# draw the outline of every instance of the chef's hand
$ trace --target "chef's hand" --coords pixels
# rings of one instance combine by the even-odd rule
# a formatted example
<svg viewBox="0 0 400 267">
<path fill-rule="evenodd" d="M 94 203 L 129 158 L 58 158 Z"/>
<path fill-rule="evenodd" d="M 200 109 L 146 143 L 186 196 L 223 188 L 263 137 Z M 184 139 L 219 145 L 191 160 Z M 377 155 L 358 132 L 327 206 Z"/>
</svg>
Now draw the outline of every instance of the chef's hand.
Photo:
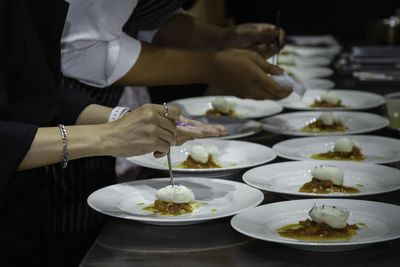
<svg viewBox="0 0 400 267">
<path fill-rule="evenodd" d="M 276 30 L 275 25 L 263 23 L 247 23 L 245 24 L 241 24 L 231 27 L 225 29 L 224 34 L 222 45 L 222 49 L 231 48 L 236 48 L 247 49 L 252 50 L 257 52 L 264 57 L 264 59 L 268 58 L 274 54 L 281 49 L 282 49 L 285 43 L 285 33 L 282 29 Z M 278 40 L 279 47 L 276 47 L 276 40 Z"/>
<path fill-rule="evenodd" d="M 168 117 L 165 116 L 165 107 L 161 105 L 150 104 L 146 104 L 133 111 L 127 113 L 121 118 L 111 123 L 105 124 L 106 137 L 104 141 L 111 156 L 118 157 L 129 157 L 157 151 L 157 153 L 166 154 L 169 150 L 170 146 L 176 145 L 176 126 L 175 121 L 178 121 L 180 117 L 180 111 L 178 108 L 171 106 L 168 107 Z"/>
<path fill-rule="evenodd" d="M 197 138 L 212 137 L 218 136 L 227 133 L 226 129 L 223 125 L 211 124 L 205 124 L 196 120 L 189 119 L 181 115 L 178 122 L 176 140 L 176 145 L 181 145 L 187 141 L 192 140 Z M 156 157 L 161 157 L 165 156 L 165 153 L 157 152 L 153 155 Z"/>
<path fill-rule="evenodd" d="M 179 123 L 190 124 L 185 126 L 177 126 L 177 132 L 176 145 L 181 145 L 185 142 L 192 139 L 198 138 L 211 137 L 215 137 L 227 133 L 226 128 L 222 125 L 205 124 L 201 122 L 194 120 L 188 119 L 181 115 Z"/>
<path fill-rule="evenodd" d="M 227 94 L 243 98 L 262 99 L 270 99 L 277 100 L 287 97 L 292 91 L 292 89 L 281 86 L 267 75 L 279 75 L 283 73 L 283 69 L 266 62 L 266 60 L 256 52 L 243 49 L 228 49 L 215 52 L 213 64 L 210 64 L 209 75 L 209 84 L 227 92 Z"/>
</svg>

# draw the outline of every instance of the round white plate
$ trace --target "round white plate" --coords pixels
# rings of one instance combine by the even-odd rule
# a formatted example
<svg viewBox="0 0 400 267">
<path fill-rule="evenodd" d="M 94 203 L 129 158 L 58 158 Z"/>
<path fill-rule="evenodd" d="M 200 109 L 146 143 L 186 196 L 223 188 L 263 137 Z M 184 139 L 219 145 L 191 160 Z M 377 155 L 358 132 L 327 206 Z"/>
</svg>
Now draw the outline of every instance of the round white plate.
<svg viewBox="0 0 400 267">
<path fill-rule="evenodd" d="M 155 214 L 150 211 L 143 210 L 143 208 L 155 202 L 155 194 L 157 190 L 169 184 L 170 178 L 163 178 L 133 181 L 131 182 L 112 185 L 98 190 L 91 194 L 88 198 L 88 203 L 90 207 L 101 213 L 111 216 L 139 221 L 146 223 L 160 225 L 183 225 L 199 223 L 214 219 L 230 216 L 257 205 L 263 201 L 263 193 L 260 191 L 242 183 L 219 179 L 184 177 L 186 178 L 176 178 L 174 183 L 185 185 L 193 191 L 197 202 L 199 202 L 200 208 L 192 213 L 178 216 L 170 216 Z"/>
<path fill-rule="evenodd" d="M 327 79 L 314 78 L 304 77 L 303 77 L 299 79 L 307 89 L 307 90 L 314 89 L 332 89 L 335 85 L 336 84 L 332 81 Z"/>
<path fill-rule="evenodd" d="M 297 45 L 292 45 L 288 44 L 280 51 L 284 53 L 286 52 L 290 53 L 294 53 L 299 56 L 306 57 L 326 57 L 331 58 L 336 54 L 339 52 L 337 48 L 332 46 L 324 47 L 303 46 Z"/>
<path fill-rule="evenodd" d="M 178 146 L 171 147 L 171 151 L 170 151 L 172 166 L 177 166 L 184 161 L 185 161 L 193 145 L 197 145 L 212 144 L 218 147 L 219 153 L 219 157 L 218 161 L 223 168 L 197 169 L 186 169 L 174 167 L 172 168 L 175 174 L 180 175 L 192 176 L 195 175 L 209 175 L 213 177 L 220 176 L 226 176 L 239 171 L 242 169 L 248 168 L 263 164 L 273 160 L 276 156 L 275 152 L 270 148 L 266 146 L 254 143 L 242 141 L 228 140 L 202 139 L 204 140 L 197 140 L 189 141 L 178 147 Z M 167 171 L 168 170 L 166 157 L 160 158 L 154 158 L 152 153 L 128 158 L 128 160 L 138 165 L 154 169 L 163 170 Z"/>
<path fill-rule="evenodd" d="M 303 78 L 322 78 L 331 76 L 333 74 L 333 70 L 329 68 L 325 67 L 309 67 L 289 66 L 283 66 L 284 69 L 296 75 L 300 80 Z"/>
<path fill-rule="evenodd" d="M 301 110 L 360 110 L 374 108 L 384 104 L 386 99 L 383 96 L 373 93 L 356 90 L 344 90 L 340 89 L 328 90 L 337 94 L 342 103 L 346 107 L 328 108 L 320 108 L 310 107 L 311 104 L 313 104 L 315 99 L 320 100 L 321 95 L 325 94 L 329 91 L 325 90 L 318 90 L 314 89 L 312 90 L 307 90 L 304 96 L 300 99 L 294 96 L 290 96 L 280 101 L 279 102 L 286 108 Z"/>
<path fill-rule="evenodd" d="M 310 123 L 315 121 L 321 114 L 321 111 L 305 111 L 303 112 L 293 112 L 281 114 L 266 118 L 260 121 L 262 124 L 265 131 L 287 135 L 300 136 L 334 135 L 341 135 L 365 133 L 377 130 L 386 127 L 389 123 L 387 118 L 375 114 L 363 112 L 349 111 L 333 111 L 332 113 L 336 120 L 340 118 L 343 124 L 348 127 L 348 130 L 344 132 L 332 132 L 312 133 L 299 131 L 305 126 Z"/>
<path fill-rule="evenodd" d="M 280 202 L 255 207 L 234 216 L 231 221 L 232 227 L 239 232 L 250 237 L 281 244 L 304 250 L 319 251 L 340 251 L 357 249 L 365 246 L 400 238 L 400 206 L 378 202 L 362 200 L 342 199 L 328 199 L 312 199 L 296 200 Z M 294 224 L 302 220 L 309 218 L 308 212 L 313 206 L 330 205 L 339 206 L 347 209 L 351 212 L 348 221 L 349 224 L 362 223 L 368 227 L 361 227 L 357 230 L 357 234 L 347 241 L 322 242 L 304 241 L 282 237 L 277 233 L 277 229 L 289 224 Z"/>
<path fill-rule="evenodd" d="M 305 46 L 319 46 L 323 45 L 325 47 L 330 47 L 335 49 L 336 53 L 340 52 L 341 48 L 340 45 L 336 39 L 331 35 L 288 35 L 287 37 L 287 41 L 293 43 L 294 45 Z"/>
<path fill-rule="evenodd" d="M 269 100 L 263 100 L 243 99 L 232 96 L 221 96 L 229 102 L 232 102 L 236 104 L 235 111 L 242 118 L 260 118 L 272 115 L 281 112 L 283 108 L 280 104 L 275 101 Z M 211 102 L 218 96 L 205 96 L 203 97 L 197 97 L 175 100 L 169 103 L 169 104 L 180 108 L 183 115 L 186 116 L 205 116 L 205 112 L 210 109 L 212 109 L 212 105 Z"/>
<path fill-rule="evenodd" d="M 209 137 L 212 139 L 226 139 L 224 140 L 232 139 L 236 139 L 246 137 L 257 133 L 262 130 L 262 126 L 260 122 L 253 120 L 246 119 L 242 118 L 238 118 L 226 116 L 207 116 L 205 117 L 197 118 L 197 120 L 203 123 L 208 124 L 217 124 L 225 126 L 227 130 L 228 134 L 224 135 L 221 135 L 217 137 Z"/>
<path fill-rule="evenodd" d="M 320 162 L 312 161 L 292 161 L 265 165 L 246 171 L 243 175 L 243 180 L 249 185 L 262 190 L 288 195 L 300 197 L 343 197 L 347 198 L 352 197 L 358 197 L 383 193 L 393 191 L 400 189 L 400 170 L 393 168 L 374 164 L 332 161 L 326 161 L 321 165 L 335 166 L 344 172 L 344 186 L 355 188 L 361 191 L 360 193 L 352 194 L 338 193 L 338 192 L 327 194 L 321 194 L 298 192 L 299 188 L 306 183 L 312 180 L 311 170 L 320 165 Z"/>
<path fill-rule="evenodd" d="M 330 58 L 321 56 L 319 57 L 312 57 L 293 55 L 288 55 L 281 54 L 279 57 L 278 62 L 279 66 L 290 67 L 295 66 L 300 68 L 301 67 L 323 66 L 329 66 L 332 60 Z M 268 59 L 268 61 L 271 65 L 273 63 L 273 59 Z"/>
<path fill-rule="evenodd" d="M 317 153 L 324 153 L 333 150 L 335 142 L 340 138 L 337 136 L 321 136 L 317 137 L 295 138 L 280 142 L 273 146 L 273 150 L 281 157 L 294 160 L 312 160 L 310 156 Z M 362 163 L 373 163 L 382 164 L 400 161 L 400 140 L 392 138 L 370 135 L 353 135 L 349 136 L 342 136 L 360 143 L 361 152 L 367 157 Z M 325 162 L 323 159 L 319 162 Z"/>
</svg>

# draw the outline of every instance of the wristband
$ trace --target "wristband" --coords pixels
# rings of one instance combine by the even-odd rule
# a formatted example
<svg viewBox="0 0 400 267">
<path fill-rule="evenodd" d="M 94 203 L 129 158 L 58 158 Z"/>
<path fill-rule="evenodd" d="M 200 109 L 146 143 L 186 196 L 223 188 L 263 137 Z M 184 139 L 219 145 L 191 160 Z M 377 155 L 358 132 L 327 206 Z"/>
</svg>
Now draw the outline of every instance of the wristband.
<svg viewBox="0 0 400 267">
<path fill-rule="evenodd" d="M 130 107 L 124 107 L 116 106 L 111 112 L 109 117 L 108 122 L 111 122 L 116 120 L 120 118 L 128 112 L 132 110 L 131 109 Z"/>
</svg>

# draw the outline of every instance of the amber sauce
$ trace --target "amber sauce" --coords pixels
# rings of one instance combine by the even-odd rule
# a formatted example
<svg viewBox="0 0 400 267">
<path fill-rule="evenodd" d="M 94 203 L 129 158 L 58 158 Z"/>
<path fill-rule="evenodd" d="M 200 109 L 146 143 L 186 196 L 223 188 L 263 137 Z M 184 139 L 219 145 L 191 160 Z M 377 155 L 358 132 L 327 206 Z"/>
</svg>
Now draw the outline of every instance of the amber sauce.
<svg viewBox="0 0 400 267">
<path fill-rule="evenodd" d="M 305 126 L 300 130 L 303 132 L 344 132 L 348 130 L 348 127 L 344 126 L 342 122 L 340 121 L 335 121 L 332 125 L 328 125 L 324 124 L 321 120 L 316 120 L 316 121 L 309 124 Z"/>
<path fill-rule="evenodd" d="M 361 161 L 365 160 L 366 156 L 362 154 L 359 148 L 354 146 L 353 147 L 352 151 L 347 153 L 345 152 L 329 151 L 326 153 L 319 153 L 311 155 L 310 158 L 314 159 L 323 160 L 342 160 L 357 161 Z"/>
<path fill-rule="evenodd" d="M 215 162 L 213 159 L 212 155 L 209 155 L 208 161 L 205 163 L 203 163 L 196 161 L 189 155 L 186 160 L 177 166 L 176 165 L 177 168 L 196 169 L 218 168 L 222 168 L 222 166 Z"/>
<path fill-rule="evenodd" d="M 341 107 L 345 107 L 341 102 L 341 100 L 339 100 L 337 104 L 332 104 L 328 102 L 324 101 L 320 101 L 316 99 L 315 99 L 313 104 L 310 104 L 310 107 L 315 107 L 328 108 Z"/>
<path fill-rule="evenodd" d="M 360 229 L 355 223 L 351 225 L 347 224 L 345 228 L 341 229 L 335 229 L 331 227 L 325 223 L 317 223 L 309 219 L 304 220 L 306 221 L 301 221 L 297 224 L 290 224 L 277 229 L 277 232 L 283 237 L 291 238 L 300 240 L 315 241 L 329 241 L 350 240 L 352 236 L 356 235 L 356 231 Z"/>
<path fill-rule="evenodd" d="M 346 193 L 351 194 L 360 193 L 360 190 L 351 187 L 339 186 L 332 183 L 334 182 L 327 180 L 323 181 L 315 178 L 313 177 L 311 181 L 307 183 L 304 184 L 299 190 L 299 192 L 310 193 L 323 194 L 327 194 L 335 192 Z"/>
<path fill-rule="evenodd" d="M 214 116 L 227 116 L 234 117 L 238 117 L 240 116 L 233 111 L 234 110 L 229 110 L 229 112 L 228 113 L 224 113 L 216 109 L 210 109 L 206 111 L 205 115 Z"/>
<path fill-rule="evenodd" d="M 155 200 L 154 204 L 152 204 L 144 208 L 143 209 L 143 210 L 152 212 L 157 214 L 166 215 L 170 215 L 175 216 L 184 214 L 191 213 L 200 207 L 198 203 L 182 203 L 166 202 L 158 200 Z"/>
</svg>

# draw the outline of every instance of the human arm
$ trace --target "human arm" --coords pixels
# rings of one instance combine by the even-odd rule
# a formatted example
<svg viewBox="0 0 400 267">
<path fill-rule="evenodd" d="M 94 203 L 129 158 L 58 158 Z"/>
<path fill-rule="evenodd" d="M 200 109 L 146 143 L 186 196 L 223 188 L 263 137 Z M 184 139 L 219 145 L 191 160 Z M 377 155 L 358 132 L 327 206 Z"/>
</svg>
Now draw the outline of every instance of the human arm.
<svg viewBox="0 0 400 267">
<path fill-rule="evenodd" d="M 144 154 L 155 151 L 159 151 L 163 153 L 167 152 L 170 146 L 175 144 L 175 137 L 176 131 L 175 120 L 179 120 L 180 111 L 173 107 L 170 108 L 168 118 L 164 117 L 164 107 L 159 105 L 144 105 L 138 109 L 113 122 L 93 125 L 81 125 L 65 126 L 67 134 L 68 142 L 69 160 L 86 157 L 106 155 L 118 157 L 126 157 Z M 32 143 L 29 149 L 18 167 L 18 170 L 23 170 L 61 162 L 62 146 L 60 129 L 57 127 L 40 127 L 37 131 Z M 81 118 L 91 116 L 86 112 L 93 112 L 92 107 L 88 106 L 81 114 Z"/>
<path fill-rule="evenodd" d="M 278 75 L 282 73 L 282 69 L 267 63 L 260 55 L 252 51 L 240 49 L 231 49 L 220 51 L 181 49 L 159 46 L 151 44 L 143 43 L 140 55 L 136 63 L 117 83 L 123 85 L 128 85 L 132 84 L 141 85 L 159 85 L 172 84 L 205 83 L 230 90 L 232 95 L 257 99 L 280 99 L 290 94 L 291 90 L 279 85 L 270 78 L 268 74 Z"/>
<path fill-rule="evenodd" d="M 282 29 L 276 30 L 275 25 L 264 23 L 249 23 L 241 24 L 229 27 L 220 27 L 195 18 L 187 14 L 178 14 L 170 19 L 170 20 L 159 28 L 153 39 L 153 43 L 163 45 L 185 48 L 195 48 L 221 50 L 231 48 L 249 49 L 258 52 L 265 58 L 270 56 L 283 47 L 285 38 L 285 34 Z M 279 44 L 279 48 L 276 47 L 275 42 L 278 38 Z"/>
</svg>

